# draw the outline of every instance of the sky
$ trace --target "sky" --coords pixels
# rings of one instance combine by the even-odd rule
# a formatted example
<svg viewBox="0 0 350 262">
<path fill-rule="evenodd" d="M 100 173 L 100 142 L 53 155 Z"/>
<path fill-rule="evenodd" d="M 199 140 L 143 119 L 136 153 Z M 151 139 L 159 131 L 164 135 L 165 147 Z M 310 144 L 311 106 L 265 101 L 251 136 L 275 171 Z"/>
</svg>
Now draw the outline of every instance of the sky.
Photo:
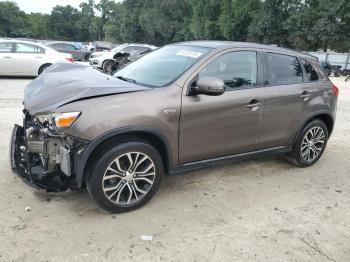
<svg viewBox="0 0 350 262">
<path fill-rule="evenodd" d="M 70 5 L 76 8 L 79 8 L 79 4 L 85 0 L 10 0 L 17 3 L 21 10 L 22 10 L 27 13 L 36 12 L 49 14 L 54 6 L 59 5 Z M 0 0 L 1 1 L 6 1 L 4 0 Z M 98 2 L 100 1 L 96 1 L 94 2 Z"/>
</svg>

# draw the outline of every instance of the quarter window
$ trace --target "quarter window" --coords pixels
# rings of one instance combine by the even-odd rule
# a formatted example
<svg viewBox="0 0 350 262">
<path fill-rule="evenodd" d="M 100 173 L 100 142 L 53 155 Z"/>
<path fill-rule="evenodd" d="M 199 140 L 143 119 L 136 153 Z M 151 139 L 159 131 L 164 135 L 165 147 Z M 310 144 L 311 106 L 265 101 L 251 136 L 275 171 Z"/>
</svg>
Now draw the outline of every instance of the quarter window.
<svg viewBox="0 0 350 262">
<path fill-rule="evenodd" d="M 311 64 L 305 60 L 303 58 L 302 62 L 304 67 L 309 81 L 317 81 L 319 78 L 315 70 Z"/>
<path fill-rule="evenodd" d="M 16 43 L 16 52 L 19 53 L 45 53 L 45 50 L 42 48 L 38 46 L 22 43 Z"/>
<path fill-rule="evenodd" d="M 269 81 L 269 85 L 282 85 L 295 84 L 302 83 L 303 81 L 302 73 L 302 69 L 296 57 L 285 55 L 275 54 L 271 53 L 267 53 L 267 62 L 270 69 L 269 72 L 270 72 Z"/>
<path fill-rule="evenodd" d="M 250 51 L 239 51 L 225 54 L 219 57 L 213 61 L 208 65 L 199 73 L 199 77 L 206 76 L 211 76 L 220 78 L 224 81 L 226 90 L 228 91 L 243 87 L 251 87 L 256 85 L 257 81 L 257 57 L 256 52 Z"/>
</svg>

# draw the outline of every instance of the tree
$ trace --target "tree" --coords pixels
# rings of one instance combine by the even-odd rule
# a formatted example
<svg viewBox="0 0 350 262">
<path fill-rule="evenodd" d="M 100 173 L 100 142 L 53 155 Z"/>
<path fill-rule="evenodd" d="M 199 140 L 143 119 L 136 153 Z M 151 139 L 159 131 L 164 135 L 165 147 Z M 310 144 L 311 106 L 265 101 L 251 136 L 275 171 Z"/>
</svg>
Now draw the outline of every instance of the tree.
<svg viewBox="0 0 350 262">
<path fill-rule="evenodd" d="M 265 0 L 261 5 L 261 9 L 255 13 L 252 19 L 251 23 L 249 27 L 249 39 L 258 42 L 268 44 L 276 44 L 280 46 L 289 46 L 287 40 L 288 32 L 284 26 L 285 22 L 288 18 L 289 15 L 288 10 L 288 6 L 289 0 Z"/>
<path fill-rule="evenodd" d="M 26 29 L 28 21 L 27 20 L 26 14 L 22 11 L 20 10 L 16 3 L 7 1 L 3 2 L 0 2 L 0 36 L 11 37 L 26 37 L 27 35 Z"/>
<path fill-rule="evenodd" d="M 67 40 L 71 40 L 76 39 L 79 33 L 78 29 L 76 25 L 80 18 L 80 14 L 78 10 L 69 5 L 65 6 L 58 6 L 54 7 L 50 16 L 48 20 L 48 25 L 51 31 L 54 38 L 58 39 Z"/>
</svg>

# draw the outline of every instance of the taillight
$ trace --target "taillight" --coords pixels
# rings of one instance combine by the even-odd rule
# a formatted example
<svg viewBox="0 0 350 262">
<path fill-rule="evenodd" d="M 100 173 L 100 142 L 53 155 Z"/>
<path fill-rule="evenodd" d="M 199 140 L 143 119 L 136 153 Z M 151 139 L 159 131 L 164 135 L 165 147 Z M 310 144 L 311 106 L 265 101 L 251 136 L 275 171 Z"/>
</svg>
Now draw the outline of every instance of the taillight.
<svg viewBox="0 0 350 262">
<path fill-rule="evenodd" d="M 339 95 L 339 88 L 337 86 L 333 85 L 332 88 L 332 90 L 336 97 L 340 96 Z"/>
<path fill-rule="evenodd" d="M 74 59 L 69 57 L 70 58 L 67 58 L 65 59 L 71 62 L 74 62 Z"/>
</svg>

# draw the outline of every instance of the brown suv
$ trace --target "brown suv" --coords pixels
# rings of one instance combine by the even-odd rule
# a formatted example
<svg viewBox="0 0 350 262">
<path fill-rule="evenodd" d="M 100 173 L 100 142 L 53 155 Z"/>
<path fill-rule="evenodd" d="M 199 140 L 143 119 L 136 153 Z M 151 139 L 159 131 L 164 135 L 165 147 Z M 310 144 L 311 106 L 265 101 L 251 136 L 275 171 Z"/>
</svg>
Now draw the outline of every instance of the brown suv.
<svg viewBox="0 0 350 262">
<path fill-rule="evenodd" d="M 16 173 L 32 186 L 47 192 L 63 192 L 79 189 L 86 186 L 90 194 L 100 207 L 111 212 L 122 212 L 140 207 L 151 198 L 159 187 L 163 175 L 181 172 L 223 161 L 231 160 L 261 153 L 284 153 L 289 161 L 299 167 L 306 167 L 315 163 L 322 155 L 334 125 L 338 91 L 318 65 L 318 61 L 309 55 L 275 47 L 248 43 L 209 41 L 174 43 L 159 49 L 130 64 L 112 76 L 105 75 L 89 67 L 72 64 L 56 64 L 29 84 L 25 91 L 23 127 L 15 125 L 11 148 L 11 164 Z"/>
</svg>

